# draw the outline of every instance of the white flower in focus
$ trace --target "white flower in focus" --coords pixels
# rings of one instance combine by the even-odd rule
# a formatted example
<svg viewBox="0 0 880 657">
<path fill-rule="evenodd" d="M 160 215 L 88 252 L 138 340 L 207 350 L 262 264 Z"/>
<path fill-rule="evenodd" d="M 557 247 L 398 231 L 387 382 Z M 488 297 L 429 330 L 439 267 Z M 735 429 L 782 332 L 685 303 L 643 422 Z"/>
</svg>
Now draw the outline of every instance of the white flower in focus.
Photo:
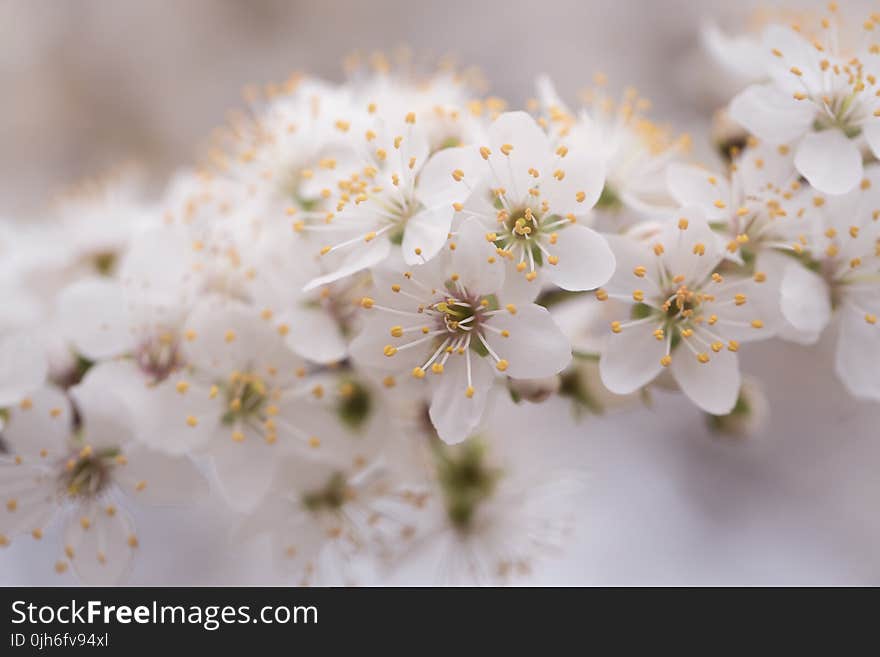
<svg viewBox="0 0 880 657">
<path fill-rule="evenodd" d="M 510 112 L 501 115 L 489 126 L 488 145 L 479 147 L 486 171 L 483 184 L 477 187 L 464 209 L 464 216 L 477 218 L 486 231 L 485 239 L 496 245 L 498 255 L 511 263 L 509 277 L 521 276 L 531 283 L 541 274 L 552 283 L 566 290 L 592 290 L 606 282 L 614 269 L 614 257 L 603 237 L 578 221 L 594 206 L 600 195 L 604 184 L 604 165 L 587 149 L 570 149 L 564 145 L 555 146 L 531 116 L 523 112 Z"/>
<path fill-rule="evenodd" d="M 602 381 L 610 391 L 620 394 L 630 393 L 649 383 L 667 366 L 684 393 L 704 411 L 714 414 L 727 414 L 734 406 L 741 386 L 737 354 L 741 342 L 772 337 L 767 308 L 773 303 L 772 293 L 765 292 L 766 274 L 757 272 L 751 277 L 721 275 L 715 271 L 723 258 L 722 248 L 699 208 L 684 208 L 676 221 L 668 223 L 657 238 L 646 242 L 636 242 L 623 236 L 609 238 L 617 258 L 618 269 L 605 290 L 597 291 L 597 298 L 628 302 L 629 312 L 611 323 L 611 333 L 603 348 L 600 363 Z"/>
<path fill-rule="evenodd" d="M 880 167 L 873 165 L 867 169 L 863 182 L 853 192 L 840 196 L 817 197 L 806 207 L 812 223 L 812 230 L 803 234 L 803 242 L 795 242 L 803 263 L 793 262 L 784 270 L 781 299 L 782 314 L 794 327 L 817 338 L 836 315 L 840 328 L 837 345 L 836 374 L 854 396 L 871 399 L 880 399 L 880 380 L 876 365 L 880 356 L 880 232 Z"/>
<path fill-rule="evenodd" d="M 319 233 L 326 243 L 319 253 L 332 262 L 329 273 L 315 278 L 305 289 L 318 287 L 377 264 L 387 258 L 393 244 L 400 244 L 405 262 L 415 264 L 428 261 L 438 253 L 448 238 L 454 213 L 468 197 L 473 186 L 478 182 L 481 160 L 476 147 L 445 148 L 431 155 L 426 136 L 417 124 L 414 113 L 409 113 L 398 123 L 379 120 L 360 138 L 364 165 L 348 179 L 339 181 L 340 192 L 336 211 L 316 222 L 297 224 L 297 230 Z"/>
<path fill-rule="evenodd" d="M 866 144 L 876 156 L 880 151 L 880 100 L 876 77 L 880 72 L 880 51 L 874 46 L 849 51 L 840 46 L 836 16 L 822 20 L 822 28 L 812 40 L 794 28 L 770 25 L 763 34 L 763 47 L 769 53 L 767 73 L 772 82 L 748 87 L 731 102 L 729 115 L 761 139 L 776 145 L 791 144 L 794 150 L 796 167 L 812 186 L 826 194 L 843 194 L 853 189 L 862 178 L 862 143 Z M 872 18 L 864 25 L 868 34 L 876 26 Z"/>
<path fill-rule="evenodd" d="M 0 515 L 0 546 L 8 545 L 14 536 L 27 534 L 40 541 L 55 519 L 64 518 L 63 552 L 55 567 L 57 572 L 64 573 L 71 564 L 83 583 L 94 585 L 116 584 L 125 576 L 140 542 L 127 508 L 133 499 L 162 504 L 191 499 L 202 489 L 204 480 L 187 458 L 162 455 L 131 441 L 131 422 L 101 374 L 97 372 L 70 390 L 77 413 L 67 397 L 55 387 L 41 388 L 7 411 L 10 420 L 0 433 L 9 453 L 0 455 L 0 488 L 4 497 Z"/>
<path fill-rule="evenodd" d="M 431 387 L 430 417 L 442 439 L 451 443 L 462 441 L 478 425 L 497 374 L 529 379 L 553 375 L 561 371 L 572 359 L 569 344 L 545 309 L 520 296 L 509 299 L 504 284 L 504 269 L 476 221 L 464 222 L 449 250 L 430 262 L 397 276 L 374 271 L 376 289 L 373 297 L 365 297 L 361 304 L 367 311 L 362 332 L 352 341 L 351 352 L 355 361 L 366 368 L 388 373 L 384 383 L 394 387 L 397 375 L 410 375 L 419 380 L 429 379 Z"/>
</svg>

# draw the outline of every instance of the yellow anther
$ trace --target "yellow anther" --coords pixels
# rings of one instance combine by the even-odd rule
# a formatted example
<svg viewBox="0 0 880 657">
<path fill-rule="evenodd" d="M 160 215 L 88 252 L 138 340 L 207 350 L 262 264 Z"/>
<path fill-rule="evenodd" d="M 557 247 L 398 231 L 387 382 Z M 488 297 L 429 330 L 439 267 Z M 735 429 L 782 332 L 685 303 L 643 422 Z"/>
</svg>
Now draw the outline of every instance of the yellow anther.
<svg viewBox="0 0 880 657">
<path fill-rule="evenodd" d="M 481 147 L 480 147 L 479 151 L 484 160 L 488 160 L 488 159 L 491 154 L 491 150 L 487 147 L 483 146 Z"/>
<path fill-rule="evenodd" d="M 667 354 L 668 355 L 664 355 L 660 360 L 660 364 L 664 367 L 668 367 L 671 364 L 672 360 L 671 356 Z"/>
<path fill-rule="evenodd" d="M 508 361 L 504 359 L 500 359 L 496 364 L 496 368 L 498 371 L 503 372 L 507 370 L 509 365 Z"/>
<path fill-rule="evenodd" d="M 689 224 L 688 220 L 685 218 L 680 218 L 678 222 L 678 228 L 681 230 L 685 230 L 688 228 Z"/>
<path fill-rule="evenodd" d="M 362 297 L 360 304 L 364 309 L 369 309 L 373 307 L 375 302 L 372 298 L 368 297 Z"/>
<path fill-rule="evenodd" d="M 506 156 L 509 156 L 512 150 L 513 150 L 513 146 L 510 144 L 505 144 L 500 147 L 501 152 Z"/>
<path fill-rule="evenodd" d="M 420 367 L 415 367 L 412 371 L 412 376 L 415 378 L 419 379 L 423 379 L 424 378 L 426 374 L 424 370 Z"/>
<path fill-rule="evenodd" d="M 188 426 L 192 427 L 196 427 L 198 425 L 198 421 L 197 417 L 191 415 L 186 418 L 186 422 Z"/>
<path fill-rule="evenodd" d="M 642 278 L 645 277 L 647 271 L 646 267 L 639 265 L 640 266 L 636 266 L 633 270 L 633 274 L 638 277 Z"/>
<path fill-rule="evenodd" d="M 703 363 L 703 364 L 708 363 L 710 359 L 707 353 L 703 352 L 697 354 L 697 358 L 698 362 Z"/>
<path fill-rule="evenodd" d="M 750 324 L 754 328 L 758 329 L 763 328 L 764 325 L 762 320 L 756 319 L 752 320 Z"/>
<path fill-rule="evenodd" d="M 460 169 L 456 169 L 451 174 L 454 180 L 458 182 L 462 180 L 464 176 L 464 172 Z"/>
<path fill-rule="evenodd" d="M 506 304 L 505 309 L 511 314 L 516 314 L 517 312 L 517 307 L 513 304 Z"/>
<path fill-rule="evenodd" d="M 465 391 L 465 396 L 469 399 L 473 398 L 475 391 L 473 387 L 472 386 L 468 386 Z"/>
<path fill-rule="evenodd" d="M 739 293 L 734 296 L 735 305 L 740 306 L 745 304 L 747 300 L 747 298 L 745 294 Z"/>
<path fill-rule="evenodd" d="M 611 327 L 612 332 L 616 333 L 620 333 L 622 330 L 621 322 L 614 320 L 616 321 L 612 321 L 610 325 Z"/>
<path fill-rule="evenodd" d="M 444 370 L 444 366 L 440 363 L 436 363 L 432 364 L 431 369 L 434 374 L 442 374 Z"/>
<path fill-rule="evenodd" d="M 231 437 L 233 442 L 240 443 L 245 440 L 245 434 L 237 429 L 236 431 L 233 431 Z"/>
<path fill-rule="evenodd" d="M 644 300 L 644 292 L 641 290 L 636 289 L 632 294 L 632 298 L 637 302 L 643 302 Z"/>
<path fill-rule="evenodd" d="M 394 326 L 390 329 L 390 333 L 392 337 L 398 338 L 402 337 L 404 332 L 402 327 L 400 326 Z"/>
</svg>

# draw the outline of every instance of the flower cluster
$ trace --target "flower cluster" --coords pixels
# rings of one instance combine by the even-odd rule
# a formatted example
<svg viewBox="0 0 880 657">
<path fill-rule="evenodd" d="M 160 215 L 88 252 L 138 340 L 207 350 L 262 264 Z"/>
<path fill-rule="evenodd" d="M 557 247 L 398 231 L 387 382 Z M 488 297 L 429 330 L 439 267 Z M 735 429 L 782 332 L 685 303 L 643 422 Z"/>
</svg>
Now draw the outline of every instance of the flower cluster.
<svg viewBox="0 0 880 657">
<path fill-rule="evenodd" d="M 648 119 L 649 104 L 632 90 L 614 97 L 601 75 L 577 108 L 562 101 L 549 79 L 541 78 L 525 112 L 483 94 L 475 76 L 448 68 L 425 76 L 393 69 L 381 56 L 340 85 L 300 76 L 248 95 L 248 108 L 216 133 L 202 165 L 175 175 L 159 198 L 150 198 L 131 169 L 79 186 L 60 199 L 51 221 L 0 225 L 5 305 L 0 327 L 0 547 L 23 534 L 40 541 L 57 524 L 58 573 L 72 569 L 86 583 L 120 582 L 142 543 L 130 511 L 140 503 L 179 504 L 201 495 L 228 507 L 235 541 L 268 535 L 281 584 L 360 583 L 396 564 L 434 562 L 440 582 L 499 581 L 523 573 L 569 536 L 582 484 L 579 469 L 521 420 L 521 407 L 559 396 L 589 414 L 641 403 L 657 385 L 682 391 L 720 432 L 748 433 L 767 409 L 759 383 L 741 375 L 738 358 L 752 340 L 787 339 L 811 345 L 831 324 L 838 324 L 837 374 L 853 395 L 880 401 L 880 127 L 880 46 L 871 39 L 880 17 L 869 18 L 863 41 L 844 39 L 835 7 L 817 29 L 769 25 L 760 39 L 744 38 L 754 83 L 731 100 L 728 115 L 744 132 L 714 165 L 695 164 L 690 139 Z M 723 53 L 728 42 L 717 35 L 714 50 Z"/>
</svg>

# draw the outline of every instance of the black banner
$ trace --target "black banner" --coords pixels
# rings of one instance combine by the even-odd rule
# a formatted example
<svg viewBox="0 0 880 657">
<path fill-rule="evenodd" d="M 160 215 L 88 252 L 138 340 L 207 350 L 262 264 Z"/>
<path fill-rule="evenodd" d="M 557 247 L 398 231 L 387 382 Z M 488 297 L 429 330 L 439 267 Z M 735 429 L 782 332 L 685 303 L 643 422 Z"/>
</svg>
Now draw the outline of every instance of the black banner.
<svg viewBox="0 0 880 657">
<path fill-rule="evenodd" d="M 448 648 L 457 656 L 472 655 L 476 645 L 489 645 L 496 651 L 503 646 L 523 650 L 525 645 L 539 647 L 542 655 L 596 649 L 600 655 L 638 647 L 649 649 L 702 645 L 706 652 L 718 647 L 751 649 L 757 636 L 765 649 L 774 644 L 787 649 L 807 637 L 815 650 L 827 639 L 827 648 L 836 652 L 856 638 L 859 629 L 873 628 L 865 606 L 862 612 L 846 612 L 846 641 L 835 635 L 832 608 L 842 612 L 845 606 L 818 605 L 802 591 L 734 590 L 681 590 L 401 588 L 397 589 L 187 588 L 0 588 L 1 656 L 89 649 L 102 654 L 144 654 L 155 649 L 179 654 L 184 650 L 222 649 L 220 655 L 241 648 L 260 656 L 281 649 L 286 655 L 311 647 L 333 654 L 356 649 L 395 654 L 414 650 Z"/>
</svg>

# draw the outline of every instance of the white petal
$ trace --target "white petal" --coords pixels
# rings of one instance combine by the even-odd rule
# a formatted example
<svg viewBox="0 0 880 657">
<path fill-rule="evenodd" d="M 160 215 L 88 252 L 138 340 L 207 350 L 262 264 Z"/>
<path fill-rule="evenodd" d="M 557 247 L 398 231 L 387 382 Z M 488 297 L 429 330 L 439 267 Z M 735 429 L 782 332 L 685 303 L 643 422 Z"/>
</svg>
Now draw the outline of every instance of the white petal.
<svg viewBox="0 0 880 657">
<path fill-rule="evenodd" d="M 862 125 L 862 130 L 866 140 L 875 158 L 880 158 L 880 119 L 873 119 Z"/>
<path fill-rule="evenodd" d="M 659 260 L 651 250 L 651 246 L 660 240 L 656 236 L 649 241 L 637 240 L 624 235 L 606 235 L 605 238 L 614 256 L 616 265 L 613 275 L 603 287 L 610 293 L 625 295 L 628 299 L 635 289 L 642 289 L 648 298 L 659 294 L 660 290 L 656 282 L 659 278 Z M 633 273 L 638 267 L 645 267 L 646 275 L 640 278 Z"/>
<path fill-rule="evenodd" d="M 424 209 L 408 220 L 406 226 L 401 246 L 406 263 L 411 265 L 420 264 L 434 258 L 446 243 L 451 227 L 454 211 L 451 205 Z"/>
<path fill-rule="evenodd" d="M 506 190 L 506 196 L 513 203 L 518 205 L 527 199 L 529 188 L 533 186 L 534 179 L 528 169 L 541 169 L 551 154 L 549 138 L 530 115 L 523 111 L 503 113 L 489 127 L 489 147 L 491 151 L 489 158 L 494 177 L 500 186 Z M 508 156 L 503 154 L 501 148 L 508 145 L 513 147 Z"/>
<path fill-rule="evenodd" d="M 558 239 L 555 245 L 546 245 L 547 250 L 554 256 L 558 257 L 558 263 L 554 265 L 548 262 L 545 256 L 543 271 L 553 283 L 563 289 L 576 291 L 596 289 L 608 282 L 615 270 L 615 257 L 605 238 L 592 229 L 579 225 L 571 225 L 558 232 Z"/>
<path fill-rule="evenodd" d="M 432 395 L 429 413 L 432 422 L 442 440 L 450 444 L 458 443 L 469 437 L 478 427 L 485 409 L 488 395 L 494 382 L 495 376 L 488 358 L 481 358 L 473 353 L 463 355 L 453 354 L 448 360 L 443 374 L 432 375 Z M 473 396 L 469 398 L 466 393 L 468 386 L 466 358 L 471 360 L 471 385 L 474 390 Z"/>
<path fill-rule="evenodd" d="M 330 273 L 320 276 L 312 280 L 304 287 L 304 291 L 312 290 L 373 266 L 387 258 L 391 248 L 391 242 L 384 236 L 380 236 L 368 243 L 358 244 L 346 249 L 340 249 L 342 255 L 330 254 L 322 257 L 335 259 L 327 267 L 333 269 Z"/>
<path fill-rule="evenodd" d="M 68 521 L 64 540 L 65 548 L 69 548 L 73 555 L 70 560 L 77 575 L 84 584 L 91 586 L 106 586 L 119 584 L 129 572 L 134 554 L 136 537 L 131 519 L 125 510 L 117 508 L 113 514 L 107 514 L 106 509 L 96 504 L 91 504 L 80 508 Z"/>
<path fill-rule="evenodd" d="M 650 323 L 625 328 L 619 333 L 609 333 L 600 360 L 600 376 L 605 387 L 612 392 L 619 394 L 629 394 L 639 389 L 654 379 L 662 369 L 661 360 L 666 353 L 666 341 L 655 339 L 653 332 L 658 327 Z"/>
<path fill-rule="evenodd" d="M 837 374 L 851 394 L 860 398 L 880 400 L 880 374 L 878 374 L 878 363 L 880 363 L 880 325 L 868 323 L 863 312 L 845 303 L 840 316 L 840 333 L 838 338 L 835 365 Z"/>
<path fill-rule="evenodd" d="M 46 458 L 61 458 L 66 455 L 73 425 L 73 416 L 70 403 L 61 390 L 52 386 L 45 386 L 31 393 L 22 404 L 9 409 L 9 419 L 2 431 L 3 437 L 13 453 L 36 458 L 44 448 L 47 452 Z"/>
<path fill-rule="evenodd" d="M 148 448 L 139 444 L 132 444 L 125 449 L 124 453 L 127 459 L 127 463 L 114 469 L 114 479 L 122 488 L 136 499 L 162 505 L 191 503 L 207 491 L 207 483 L 204 477 L 187 456 L 173 457 Z"/>
<path fill-rule="evenodd" d="M 490 294 L 499 291 L 503 284 L 505 275 L 502 259 L 497 257 L 495 245 L 486 239 L 486 232 L 480 222 L 472 220 L 463 222 L 455 239 L 456 247 L 452 255 L 452 273 L 458 274 L 464 287 L 471 292 L 481 294 Z"/>
<path fill-rule="evenodd" d="M 278 444 L 270 445 L 261 437 L 255 433 L 241 442 L 234 441 L 230 438 L 220 440 L 211 451 L 212 459 L 216 474 L 218 487 L 229 506 L 235 510 L 245 512 L 253 510 L 265 496 L 272 484 L 276 463 L 281 453 Z"/>
<path fill-rule="evenodd" d="M 848 138 L 839 130 L 831 129 L 806 135 L 797 148 L 795 155 L 795 164 L 799 172 L 819 191 L 830 194 L 843 194 L 853 189 L 861 181 L 863 174 L 862 158 L 856 143 Z"/>
<path fill-rule="evenodd" d="M 688 284 L 702 283 L 723 259 L 723 252 L 719 237 L 711 228 L 707 222 L 703 210 L 695 206 L 688 206 L 679 210 L 671 221 L 664 226 L 658 240 L 664 247 L 663 259 L 671 275 L 683 275 Z"/>
<path fill-rule="evenodd" d="M 42 386 L 46 378 L 48 370 L 48 362 L 43 348 L 39 341 L 30 336 L 23 334 L 13 334 L 0 338 L 0 407 L 6 406 L 17 403 L 29 393 Z"/>
<path fill-rule="evenodd" d="M 604 161 L 599 156 L 581 152 L 570 152 L 566 157 L 556 159 L 551 166 L 552 170 L 541 171 L 540 186 L 541 198 L 549 203 L 549 213 L 565 216 L 572 214 L 578 216 L 586 214 L 597 202 L 604 186 L 606 173 Z M 563 174 L 561 181 L 555 174 L 560 170 Z"/>
<path fill-rule="evenodd" d="M 725 177 L 717 175 L 697 166 L 672 163 L 667 170 L 667 183 L 674 198 L 681 205 L 694 205 L 702 208 L 710 221 L 728 217 L 730 212 L 731 192 L 729 184 Z M 717 201 L 721 201 L 725 207 L 718 208 Z"/>
<path fill-rule="evenodd" d="M 479 147 L 475 145 L 455 148 L 445 148 L 434 154 L 420 172 L 416 191 L 417 197 L 429 210 L 438 207 L 452 207 L 453 203 L 464 203 L 485 172 L 484 162 L 479 152 Z M 460 180 L 456 180 L 452 173 L 457 170 L 463 174 Z"/>
<path fill-rule="evenodd" d="M 811 104 L 805 101 L 797 101 L 792 96 L 772 85 L 752 85 L 738 94 L 731 103 L 729 111 L 730 117 L 761 139 L 775 145 L 787 144 L 801 136 L 810 129 L 816 114 Z"/>
<path fill-rule="evenodd" d="M 710 360 L 706 363 L 700 363 L 695 355 L 682 343 L 672 355 L 671 371 L 682 390 L 696 405 L 706 412 L 715 415 L 725 415 L 733 410 L 739 393 L 741 378 L 736 354 L 725 349 L 717 353 L 708 350 Z"/>
<path fill-rule="evenodd" d="M 830 291 L 824 279 L 817 274 L 796 263 L 790 263 L 784 271 L 780 291 L 780 301 L 782 314 L 789 323 L 801 332 L 818 335 L 827 325 L 831 317 L 831 306 Z"/>
<path fill-rule="evenodd" d="M 60 294 L 58 304 L 61 329 L 66 337 L 71 341 L 76 350 L 89 359 L 95 360 L 121 354 L 132 348 L 134 340 L 127 310 L 124 291 L 117 281 L 96 278 L 79 281 L 65 288 Z"/>
<path fill-rule="evenodd" d="M 347 355 L 347 344 L 337 321 L 322 309 L 298 306 L 283 315 L 282 318 L 288 319 L 293 329 L 286 337 L 287 346 L 300 356 L 316 363 L 327 364 L 343 361 Z"/>
<path fill-rule="evenodd" d="M 224 411 L 221 398 L 210 399 L 210 391 L 204 387 L 192 384 L 183 395 L 175 388 L 181 379 L 172 378 L 154 387 L 146 389 L 141 402 L 141 412 L 136 414 L 135 432 L 138 439 L 147 445 L 170 454 L 181 454 L 190 453 L 203 447 L 219 436 L 222 428 L 221 419 Z"/>
<path fill-rule="evenodd" d="M 568 340 L 553 320 L 546 308 L 533 304 L 517 307 L 515 313 L 503 312 L 490 318 L 487 323 L 490 328 L 510 333 L 508 338 L 494 331 L 486 331 L 485 336 L 490 345 L 500 358 L 508 361 L 508 368 L 504 373 L 513 378 L 540 378 L 560 373 L 571 361 L 571 348 Z"/>
<path fill-rule="evenodd" d="M 91 368 L 80 383 L 68 390 L 81 416 L 82 426 L 82 437 L 85 443 L 95 448 L 108 447 L 118 447 L 133 437 L 133 418 L 125 392 L 130 389 L 130 369 L 123 367 L 106 367 Z M 117 381 L 123 381 L 122 385 L 117 387 Z"/>
</svg>

